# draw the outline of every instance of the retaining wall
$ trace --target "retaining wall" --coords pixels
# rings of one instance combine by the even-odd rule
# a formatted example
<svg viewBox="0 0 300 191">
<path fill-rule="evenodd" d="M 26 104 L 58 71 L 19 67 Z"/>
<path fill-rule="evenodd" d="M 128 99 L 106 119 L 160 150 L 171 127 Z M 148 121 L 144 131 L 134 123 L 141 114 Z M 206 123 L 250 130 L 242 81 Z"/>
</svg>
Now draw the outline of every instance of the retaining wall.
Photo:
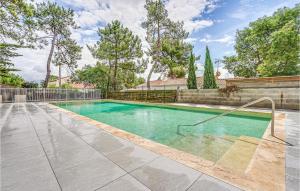
<svg viewBox="0 0 300 191">
<path fill-rule="evenodd" d="M 233 92 L 228 95 L 224 93 L 220 93 L 219 89 L 210 89 L 188 90 L 180 90 L 178 97 L 178 102 L 191 103 L 209 104 L 226 105 L 239 106 L 263 97 L 271 97 L 275 102 L 277 108 L 286 109 L 290 109 L 299 110 L 300 106 L 300 88 L 277 88 L 253 89 L 250 88 L 246 89 L 241 89 L 235 92 Z M 267 101 L 264 101 L 253 106 L 258 107 L 262 107 L 271 108 L 271 104 Z"/>
<path fill-rule="evenodd" d="M 251 78 L 242 78 L 226 79 L 226 86 L 236 86 L 240 88 L 299 88 L 300 84 L 300 76 L 277 76 L 275 77 L 271 77 Z"/>
<path fill-rule="evenodd" d="M 128 91 L 112 92 L 108 93 L 108 94 L 107 98 L 111 99 L 122 100 L 139 101 L 156 102 L 175 102 L 176 100 L 176 94 L 177 94 L 176 90 L 144 90 L 142 91 Z"/>
</svg>

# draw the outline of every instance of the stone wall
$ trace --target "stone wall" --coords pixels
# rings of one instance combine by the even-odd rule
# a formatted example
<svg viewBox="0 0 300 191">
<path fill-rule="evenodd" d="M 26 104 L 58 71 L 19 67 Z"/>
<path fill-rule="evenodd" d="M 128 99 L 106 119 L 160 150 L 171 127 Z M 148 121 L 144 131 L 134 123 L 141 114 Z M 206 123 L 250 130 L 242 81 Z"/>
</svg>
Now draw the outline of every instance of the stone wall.
<svg viewBox="0 0 300 191">
<path fill-rule="evenodd" d="M 275 77 L 271 77 L 253 78 L 240 78 L 226 79 L 226 86 L 236 86 L 240 88 L 291 88 L 291 87 L 295 88 L 299 88 L 300 84 L 300 76 L 279 76 Z"/>
<path fill-rule="evenodd" d="M 176 90 L 147 90 L 139 91 L 133 90 L 135 91 L 128 91 L 112 92 L 108 93 L 108 94 L 107 98 L 110 99 L 122 100 L 137 101 L 156 102 L 163 102 L 161 103 L 167 102 L 171 103 L 176 101 L 176 97 L 177 93 Z"/>
<path fill-rule="evenodd" d="M 296 88 L 258 88 L 253 89 L 249 88 L 245 89 L 241 89 L 235 92 L 231 92 L 229 95 L 222 93 L 217 89 L 213 89 L 209 90 L 210 89 L 188 90 L 180 90 L 178 97 L 178 102 L 191 103 L 209 104 L 226 105 L 239 106 L 263 97 L 271 97 L 275 102 L 277 110 L 278 108 L 286 109 L 292 109 L 299 110 L 300 104 L 300 87 Z M 270 108 L 271 104 L 267 101 L 266 101 L 253 105 L 256 107 L 265 107 Z"/>
</svg>

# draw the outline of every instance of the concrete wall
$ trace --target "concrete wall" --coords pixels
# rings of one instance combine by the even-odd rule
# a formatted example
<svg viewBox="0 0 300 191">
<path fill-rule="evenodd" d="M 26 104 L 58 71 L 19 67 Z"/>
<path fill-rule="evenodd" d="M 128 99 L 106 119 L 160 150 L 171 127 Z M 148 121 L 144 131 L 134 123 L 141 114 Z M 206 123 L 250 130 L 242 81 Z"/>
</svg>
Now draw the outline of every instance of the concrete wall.
<svg viewBox="0 0 300 191">
<path fill-rule="evenodd" d="M 242 78 L 226 79 L 226 86 L 236 86 L 240 88 L 293 88 L 299 88 L 300 86 L 300 76 L 280 76 L 276 77 L 272 77 L 254 78 Z"/>
<path fill-rule="evenodd" d="M 152 90 L 177 90 L 179 88 L 181 90 L 185 90 L 187 89 L 187 85 L 185 84 L 175 84 L 173 85 L 153 85 L 149 88 Z M 147 90 L 147 86 L 139 86 L 134 89 L 131 90 Z M 218 87 L 220 88 L 224 88 L 225 86 L 225 81 L 224 79 L 224 83 L 218 83 Z M 203 89 L 202 84 L 197 84 L 198 88 L 199 89 Z"/>
<path fill-rule="evenodd" d="M 292 109 L 299 110 L 300 104 L 300 88 L 271 88 L 259 89 L 255 88 L 255 89 L 248 88 L 246 89 L 241 89 L 236 92 L 231 93 L 228 95 L 220 93 L 218 89 L 214 89 L 208 90 L 209 89 L 189 90 L 180 90 L 178 97 L 178 102 L 190 103 L 211 104 L 226 105 L 239 106 L 263 97 L 270 97 L 274 100 L 276 104 L 276 108 L 288 109 Z M 266 107 L 270 108 L 271 104 L 267 101 L 266 101 L 253 105 L 256 107 Z"/>
<path fill-rule="evenodd" d="M 108 93 L 108 97 L 106 97 L 110 99 L 123 100 L 138 101 L 157 102 L 171 102 L 171 103 L 176 101 L 177 91 L 175 90 L 144 90 L 142 91 L 134 90 L 132 91 L 128 91 L 112 92 Z"/>
</svg>

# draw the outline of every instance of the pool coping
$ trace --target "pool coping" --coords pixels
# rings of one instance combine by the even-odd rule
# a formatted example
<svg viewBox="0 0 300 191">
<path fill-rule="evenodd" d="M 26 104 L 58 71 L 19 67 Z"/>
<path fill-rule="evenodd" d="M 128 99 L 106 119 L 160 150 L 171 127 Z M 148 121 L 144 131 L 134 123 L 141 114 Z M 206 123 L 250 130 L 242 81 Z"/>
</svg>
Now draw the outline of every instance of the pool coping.
<svg viewBox="0 0 300 191">
<path fill-rule="evenodd" d="M 275 133 L 276 137 L 272 137 L 270 134 L 270 123 L 265 132 L 263 137 L 259 142 L 245 173 L 236 173 L 231 169 L 225 168 L 213 162 L 185 152 L 164 145 L 144 138 L 109 125 L 89 118 L 59 107 L 52 104 L 48 104 L 49 107 L 55 108 L 67 114 L 73 118 L 84 121 L 88 123 L 96 126 L 117 137 L 128 140 L 144 148 L 152 151 L 158 154 L 169 158 L 208 175 L 215 177 L 235 186 L 245 190 L 285 190 L 285 131 L 284 122 L 285 118 L 285 114 L 281 112 L 276 112 L 275 119 Z M 113 100 L 114 102 L 125 103 L 140 103 L 142 102 L 126 101 L 119 101 Z M 246 112 L 253 110 L 260 113 L 261 109 L 245 109 Z M 97 100 L 100 101 L 113 101 L 111 100 Z M 168 106 L 172 104 L 164 104 Z M 265 111 L 261 113 L 266 113 Z"/>
</svg>

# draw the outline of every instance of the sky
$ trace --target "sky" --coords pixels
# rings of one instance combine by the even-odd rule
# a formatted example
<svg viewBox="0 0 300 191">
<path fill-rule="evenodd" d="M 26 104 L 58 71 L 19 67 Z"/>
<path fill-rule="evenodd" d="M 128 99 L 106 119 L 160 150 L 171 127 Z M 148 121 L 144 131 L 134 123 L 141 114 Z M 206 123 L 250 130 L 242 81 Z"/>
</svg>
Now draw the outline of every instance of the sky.
<svg viewBox="0 0 300 191">
<path fill-rule="evenodd" d="M 272 15 L 278 8 L 287 7 L 294 7 L 300 0 L 165 0 L 165 6 L 168 12 L 169 18 L 174 21 L 184 21 L 184 29 L 189 32 L 188 42 L 192 43 L 194 47 L 193 51 L 196 55 L 201 57 L 197 63 L 197 76 L 203 75 L 203 66 L 205 55 L 205 46 L 209 47 L 212 60 L 218 59 L 235 54 L 234 48 L 235 34 L 237 30 L 241 30 L 260 17 Z M 123 25 L 131 30 L 141 38 L 144 51 L 148 48 L 145 40 L 146 32 L 140 25 L 146 18 L 146 11 L 144 8 L 145 0 L 49 0 L 56 2 L 60 5 L 75 10 L 75 21 L 80 28 L 72 31 L 71 37 L 77 41 L 82 47 L 82 59 L 78 61 L 79 69 L 86 65 L 95 65 L 96 61 L 88 50 L 86 44 L 91 45 L 96 43 L 99 38 L 97 34 L 97 29 L 104 27 L 108 23 L 116 19 L 121 21 Z M 22 71 L 17 72 L 27 81 L 39 81 L 44 79 L 46 74 L 46 62 L 50 47 L 46 47 L 43 49 L 20 49 L 18 52 L 24 56 L 13 58 L 13 64 Z M 223 67 L 215 65 L 215 71 L 220 70 L 222 79 L 232 77 Z M 57 67 L 51 66 L 52 74 L 57 75 L 58 71 Z M 150 65 L 146 72 L 140 76 L 145 77 L 149 74 Z M 63 75 L 65 76 L 70 75 L 68 70 L 64 68 Z M 159 74 L 153 74 L 152 80 L 158 79 Z M 35 0 L 35 2 L 41 2 L 47 0 Z"/>
</svg>

